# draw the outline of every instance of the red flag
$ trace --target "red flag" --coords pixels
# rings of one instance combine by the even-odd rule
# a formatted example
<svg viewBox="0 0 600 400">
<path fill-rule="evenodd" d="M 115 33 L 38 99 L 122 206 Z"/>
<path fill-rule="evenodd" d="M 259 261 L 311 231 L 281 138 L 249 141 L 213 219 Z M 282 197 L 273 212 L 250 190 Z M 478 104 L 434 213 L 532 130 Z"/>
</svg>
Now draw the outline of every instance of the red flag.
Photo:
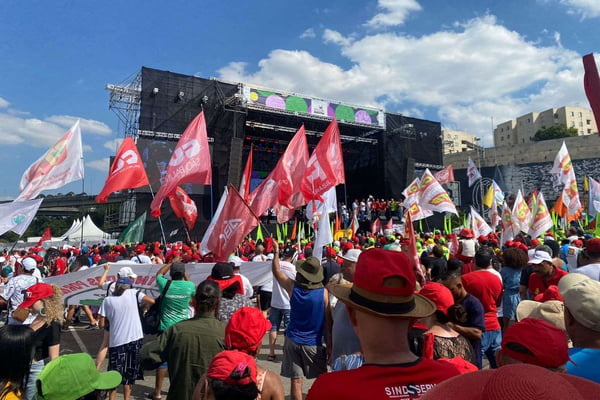
<svg viewBox="0 0 600 400">
<path fill-rule="evenodd" d="M 390 218 L 385 227 L 385 229 L 392 230 L 393 228 L 393 218 Z"/>
<path fill-rule="evenodd" d="M 345 183 L 345 179 L 344 166 L 340 136 L 337 120 L 335 118 L 330 124 L 314 150 L 309 160 L 302 180 L 301 187 L 302 192 L 307 201 L 314 200 L 322 200 L 321 195 L 334 186 Z"/>
<path fill-rule="evenodd" d="M 375 218 L 371 226 L 371 232 L 372 234 L 376 234 L 382 231 L 382 227 L 381 222 L 379 218 Z"/>
<path fill-rule="evenodd" d="M 211 251 L 214 255 L 216 261 L 226 261 L 229 255 L 234 252 L 237 247 L 244 237 L 252 231 L 259 223 L 258 219 L 241 197 L 234 187 L 230 186 L 228 190 L 222 195 L 226 197 L 223 206 L 214 216 L 208 228 L 202 241 L 204 251 Z"/>
<path fill-rule="evenodd" d="M 41 246 L 44 241 L 46 241 L 51 240 L 52 236 L 51 235 L 51 228 L 49 227 L 47 227 L 43 233 L 43 234 L 37 244 L 38 247 Z"/>
<path fill-rule="evenodd" d="M 189 230 L 192 230 L 195 224 L 197 217 L 197 208 L 195 203 L 181 187 L 177 187 L 175 193 L 168 196 L 171 206 L 175 214 L 179 218 L 183 218 Z"/>
<path fill-rule="evenodd" d="M 453 167 L 452 165 L 448 165 L 448 166 L 441 170 L 436 172 L 434 176 L 438 182 L 442 185 L 449 183 L 454 182 L 454 178 Z"/>
<path fill-rule="evenodd" d="M 453 234 L 451 240 L 451 254 L 453 257 L 457 255 L 458 253 L 459 248 L 459 244 L 458 239 L 456 234 Z"/>
<path fill-rule="evenodd" d="M 98 203 L 106 203 L 110 194 L 120 190 L 136 188 L 143 186 L 149 185 L 149 181 L 140 156 L 134 141 L 132 137 L 127 137 L 123 142 L 119 148 L 112 164 L 104 186 L 100 193 L 97 196 L 95 200 Z"/>
<path fill-rule="evenodd" d="M 340 219 L 338 214 L 336 214 L 335 223 L 335 232 L 340 231 L 341 229 L 341 219 Z"/>
<path fill-rule="evenodd" d="M 295 194 L 297 185 L 292 179 L 299 179 L 303 174 L 298 175 L 298 171 L 303 173 L 308 155 L 305 132 L 303 125 L 295 135 L 275 167 L 267 177 L 251 194 L 249 199 L 249 203 L 252 210 L 256 215 L 262 215 L 268 208 L 276 206 L 279 202 L 281 190 L 285 192 L 281 197 L 284 197 L 287 203 L 291 203 L 288 208 L 292 209 L 306 203 L 303 196 L 299 193 Z M 280 203 L 285 206 L 287 204 Z"/>
<path fill-rule="evenodd" d="M 152 216 L 157 217 L 161 215 L 160 208 L 164 199 L 175 191 L 180 184 L 189 183 L 204 185 L 212 185 L 211 162 L 207 135 L 206 124 L 202 110 L 198 115 L 189 125 L 183 133 L 177 144 L 167 167 L 165 179 L 150 206 Z"/>
<path fill-rule="evenodd" d="M 417 248 L 416 243 L 416 238 L 412 221 L 410 213 L 405 213 L 406 224 L 407 228 L 405 228 L 406 232 L 409 236 L 409 245 L 407 251 L 408 256 L 411 260 L 417 281 L 422 285 L 425 284 L 426 279 L 422 269 L 420 265 L 420 259 Z"/>
<path fill-rule="evenodd" d="M 246 165 L 243 174 L 240 185 L 240 189 L 239 194 L 245 201 L 249 201 L 250 192 L 251 174 L 252 170 L 253 158 L 253 145 L 251 145 Z"/>
<path fill-rule="evenodd" d="M 584 75 L 584 89 L 595 118 L 597 126 L 600 126 L 600 79 L 594 57 L 593 53 L 583 56 L 583 63 L 585 72 Z"/>
</svg>

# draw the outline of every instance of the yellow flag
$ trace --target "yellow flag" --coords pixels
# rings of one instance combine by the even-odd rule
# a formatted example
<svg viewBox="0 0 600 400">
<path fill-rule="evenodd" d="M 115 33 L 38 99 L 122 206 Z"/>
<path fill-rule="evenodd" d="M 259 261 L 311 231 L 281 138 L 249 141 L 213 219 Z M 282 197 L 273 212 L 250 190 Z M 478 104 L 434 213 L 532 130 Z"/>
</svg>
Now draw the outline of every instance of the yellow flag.
<svg viewBox="0 0 600 400">
<path fill-rule="evenodd" d="M 492 206 L 493 201 L 495 193 L 494 192 L 494 184 L 490 185 L 485 195 L 483 200 L 483 204 L 489 208 Z"/>
<path fill-rule="evenodd" d="M 584 189 L 585 191 L 589 191 L 589 187 L 588 176 L 586 175 L 584 175 Z"/>
</svg>

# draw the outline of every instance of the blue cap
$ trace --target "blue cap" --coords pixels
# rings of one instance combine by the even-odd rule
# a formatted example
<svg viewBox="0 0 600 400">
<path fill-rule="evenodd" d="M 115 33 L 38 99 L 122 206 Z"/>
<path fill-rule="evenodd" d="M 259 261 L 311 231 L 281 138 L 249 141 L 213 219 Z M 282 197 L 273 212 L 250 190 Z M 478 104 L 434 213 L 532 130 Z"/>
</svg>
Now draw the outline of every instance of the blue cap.
<svg viewBox="0 0 600 400">
<path fill-rule="evenodd" d="M 133 281 L 130 279 L 126 277 L 121 277 L 117 280 L 116 285 L 126 285 L 133 286 Z"/>
</svg>

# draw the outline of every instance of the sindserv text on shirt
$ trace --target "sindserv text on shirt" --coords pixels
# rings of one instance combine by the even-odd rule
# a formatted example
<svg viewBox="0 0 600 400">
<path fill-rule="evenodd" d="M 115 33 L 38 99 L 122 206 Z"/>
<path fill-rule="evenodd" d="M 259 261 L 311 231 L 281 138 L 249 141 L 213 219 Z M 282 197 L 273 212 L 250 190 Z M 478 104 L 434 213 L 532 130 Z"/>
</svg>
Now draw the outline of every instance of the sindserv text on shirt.
<svg viewBox="0 0 600 400">
<path fill-rule="evenodd" d="M 386 386 L 384 389 L 387 396 L 391 399 L 399 399 L 417 397 L 423 394 L 432 389 L 436 385 L 432 384 L 407 384 L 409 385 L 395 386 Z"/>
</svg>

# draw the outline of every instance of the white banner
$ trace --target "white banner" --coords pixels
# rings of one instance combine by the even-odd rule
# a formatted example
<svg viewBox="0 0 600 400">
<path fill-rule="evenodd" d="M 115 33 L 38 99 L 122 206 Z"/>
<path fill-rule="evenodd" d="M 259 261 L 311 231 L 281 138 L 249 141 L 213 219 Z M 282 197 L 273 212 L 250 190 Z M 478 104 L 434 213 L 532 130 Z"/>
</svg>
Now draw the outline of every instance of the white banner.
<svg viewBox="0 0 600 400">
<path fill-rule="evenodd" d="M 99 289 L 97 285 L 104 271 L 103 266 L 98 266 L 81 271 L 44 279 L 44 283 L 59 285 L 63 292 L 63 300 L 67 305 L 101 301 L 106 296 L 106 290 Z M 134 273 L 138 275 L 134 283 L 134 288 L 143 290 L 147 295 L 155 298 L 160 295 L 156 283 L 155 275 L 163 265 L 142 265 L 134 263 L 110 263 L 110 268 L 106 282 L 116 281 L 118 271 L 125 266 L 131 267 Z M 272 279 L 271 262 L 248 262 L 241 265 L 241 273 L 248 278 L 253 286 L 262 286 Z M 186 270 L 191 280 L 196 286 L 210 275 L 214 263 L 191 263 L 186 265 Z"/>
</svg>

